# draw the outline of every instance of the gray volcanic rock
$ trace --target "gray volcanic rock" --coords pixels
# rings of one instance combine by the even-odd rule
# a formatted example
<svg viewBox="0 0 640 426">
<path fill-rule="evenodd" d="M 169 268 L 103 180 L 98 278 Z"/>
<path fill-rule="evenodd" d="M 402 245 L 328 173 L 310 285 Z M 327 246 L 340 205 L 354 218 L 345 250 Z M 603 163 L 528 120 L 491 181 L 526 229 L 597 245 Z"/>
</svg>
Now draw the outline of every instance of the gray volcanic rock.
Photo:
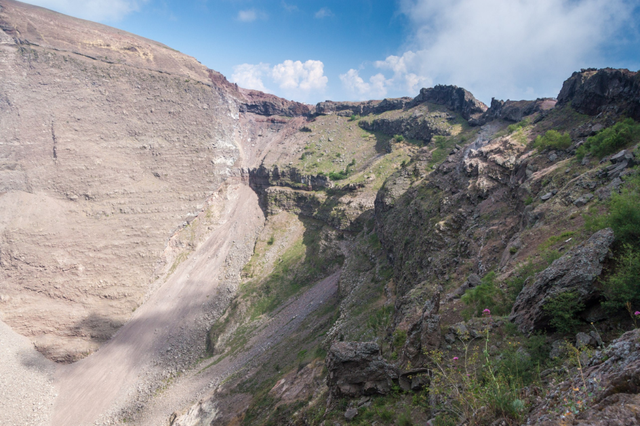
<svg viewBox="0 0 640 426">
<path fill-rule="evenodd" d="M 532 284 L 525 287 L 518 296 L 511 312 L 510 320 L 516 323 L 521 331 L 527 333 L 546 326 L 549 319 L 544 310 L 544 306 L 552 299 L 563 293 L 570 292 L 575 292 L 580 301 L 587 302 L 595 296 L 594 282 L 596 278 L 602 271 L 602 263 L 609 252 L 609 248 L 614 240 L 614 234 L 612 229 L 606 228 L 595 233 L 584 243 L 576 247 L 560 258 L 553 262 L 551 266 L 538 274 Z"/>
<path fill-rule="evenodd" d="M 327 384 L 333 397 L 337 398 L 344 397 L 357 397 L 362 395 L 383 394 L 390 392 L 393 381 L 399 378 L 398 370 L 382 358 L 379 346 L 373 342 L 334 342 L 331 346 L 326 361 L 329 373 L 327 377 Z"/>
<path fill-rule="evenodd" d="M 273 95 L 253 90 L 240 89 L 240 92 L 246 101 L 239 106 L 240 112 L 248 112 L 265 116 L 271 116 L 276 115 L 292 117 L 309 115 L 312 111 L 312 107 L 309 105 L 287 100 Z"/>
<path fill-rule="evenodd" d="M 381 101 L 376 100 L 361 102 L 335 102 L 328 100 L 327 101 L 318 103 L 315 108 L 315 112 L 318 114 L 329 114 L 343 112 L 347 112 L 348 116 L 354 114 L 359 115 L 380 114 L 387 111 L 403 109 L 413 100 L 407 96 L 402 98 L 384 99 Z"/>
<path fill-rule="evenodd" d="M 474 115 L 483 113 L 487 110 L 487 106 L 483 103 L 475 98 L 470 92 L 460 87 L 449 85 L 438 85 L 432 88 L 425 88 L 421 89 L 420 94 L 414 98 L 409 107 L 412 107 L 418 104 L 426 102 L 433 103 L 445 106 L 452 111 L 456 112 L 463 116 L 467 120 Z"/>
<path fill-rule="evenodd" d="M 441 342 L 440 317 L 438 314 L 440 303 L 440 292 L 441 288 L 438 288 L 432 298 L 426 302 L 423 308 L 422 314 L 417 321 L 412 324 L 407 333 L 407 339 L 403 348 L 402 355 L 404 365 L 408 365 L 409 361 L 414 367 L 421 365 L 424 360 L 425 353 L 438 349 Z"/>
<path fill-rule="evenodd" d="M 577 372 L 551 392 L 549 392 L 531 412 L 524 424 L 533 424 L 547 426 L 562 424 L 560 416 L 566 411 L 559 408 L 566 404 L 567 398 L 576 398 L 576 388 L 580 392 L 577 396 L 581 397 L 589 395 L 589 403 L 584 410 L 571 419 L 568 424 L 584 426 L 633 425 L 640 424 L 640 371 L 640 330 L 637 329 L 624 334 L 605 349 L 597 352 L 584 366 L 582 371 Z"/>
<path fill-rule="evenodd" d="M 420 140 L 428 142 L 436 135 L 449 136 L 453 130 L 449 120 L 455 120 L 455 115 L 447 112 L 435 111 L 423 115 L 389 118 L 384 117 L 371 120 L 365 119 L 360 120 L 358 124 L 363 129 L 373 132 L 381 132 L 390 135 L 402 135 L 407 138 Z"/>
<path fill-rule="evenodd" d="M 595 115 L 606 110 L 619 114 L 623 113 L 635 119 L 640 121 L 640 77 L 637 72 L 633 72 L 626 69 L 619 69 L 605 68 L 600 70 L 588 69 L 573 73 L 571 77 L 564 82 L 558 97 L 558 105 L 565 105 L 571 102 L 571 106 L 579 112 L 590 115 Z"/>
<path fill-rule="evenodd" d="M 470 123 L 474 125 L 482 125 L 496 119 L 503 119 L 508 121 L 517 122 L 521 121 L 525 117 L 537 112 L 550 110 L 555 107 L 557 100 L 550 98 L 539 98 L 533 101 L 522 100 L 518 101 L 507 100 L 503 101 L 492 98 L 491 104 L 490 108 L 483 113 L 481 117 L 476 120 L 471 120 Z"/>
</svg>

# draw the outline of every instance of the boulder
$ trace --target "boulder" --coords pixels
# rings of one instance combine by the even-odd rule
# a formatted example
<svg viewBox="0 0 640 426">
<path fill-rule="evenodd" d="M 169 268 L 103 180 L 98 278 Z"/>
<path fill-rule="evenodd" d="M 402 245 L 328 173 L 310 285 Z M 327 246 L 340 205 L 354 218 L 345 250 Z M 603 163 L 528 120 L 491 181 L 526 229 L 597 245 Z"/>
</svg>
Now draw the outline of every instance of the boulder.
<svg viewBox="0 0 640 426">
<path fill-rule="evenodd" d="M 583 332 L 580 332 L 576 334 L 576 341 L 575 346 L 579 349 L 587 347 L 592 347 L 597 345 L 596 341 L 592 336 L 588 334 Z"/>
<path fill-rule="evenodd" d="M 533 283 L 524 287 L 517 297 L 510 316 L 510 320 L 516 323 L 521 331 L 525 333 L 546 327 L 550 322 L 544 308 L 549 301 L 561 294 L 567 292 L 574 292 L 582 303 L 586 305 L 598 295 L 594 286 L 595 281 L 602 271 L 602 263 L 609 253 L 609 249 L 614 240 L 614 234 L 612 229 L 606 228 L 595 233 L 585 242 L 571 250 L 563 256 L 552 263 L 548 268 L 537 274 Z"/>
<path fill-rule="evenodd" d="M 330 348 L 326 361 L 328 371 L 327 384 L 333 397 L 337 398 L 346 397 L 359 397 L 365 395 L 380 394 L 384 395 L 390 392 L 394 381 L 398 379 L 399 375 L 397 368 L 390 364 L 382 358 L 379 346 L 373 342 L 334 342 Z"/>
<path fill-rule="evenodd" d="M 345 419 L 349 420 L 350 421 L 354 419 L 358 414 L 358 410 L 357 409 L 352 407 L 347 409 L 344 415 Z"/>
<path fill-rule="evenodd" d="M 473 288 L 481 284 L 481 278 L 476 274 L 471 274 L 463 284 L 447 296 L 447 300 L 451 300 L 453 299 L 460 298 L 468 289 Z"/>
</svg>

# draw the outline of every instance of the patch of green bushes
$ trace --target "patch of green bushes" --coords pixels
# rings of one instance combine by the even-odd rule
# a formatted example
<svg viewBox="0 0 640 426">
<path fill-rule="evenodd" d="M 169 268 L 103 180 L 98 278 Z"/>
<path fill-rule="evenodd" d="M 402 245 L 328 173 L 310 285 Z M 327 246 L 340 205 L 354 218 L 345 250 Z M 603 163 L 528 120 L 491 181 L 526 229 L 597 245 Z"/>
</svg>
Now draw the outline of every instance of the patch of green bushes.
<svg viewBox="0 0 640 426">
<path fill-rule="evenodd" d="M 530 122 L 529 118 L 526 118 L 517 123 L 512 124 L 507 127 L 507 131 L 509 135 L 510 134 L 529 125 L 531 123 Z"/>
<path fill-rule="evenodd" d="M 588 138 L 586 142 L 580 147 L 576 153 L 577 157 L 581 159 L 588 154 L 592 154 L 599 158 L 612 154 L 621 149 L 631 144 L 640 140 L 640 124 L 635 122 L 632 118 L 628 118 L 623 121 L 619 122 L 612 126 L 602 130 L 595 135 Z"/>
<path fill-rule="evenodd" d="M 546 313 L 550 316 L 550 325 L 554 327 L 559 332 L 567 334 L 572 334 L 581 323 L 576 314 L 584 309 L 584 304 L 579 300 L 577 292 L 565 292 L 557 295 L 548 302 L 543 308 Z"/>
<path fill-rule="evenodd" d="M 557 149 L 566 149 L 570 147 L 572 143 L 570 135 L 566 133 L 561 134 L 561 133 L 555 130 L 549 130 L 543 135 L 537 136 L 534 142 L 534 147 L 541 151 L 546 148 Z"/>
<path fill-rule="evenodd" d="M 633 306 L 640 306 L 640 250 L 629 244 L 625 244 L 621 254 L 616 258 L 616 270 L 606 279 L 603 292 L 606 299 L 603 303 L 603 306 L 616 310 L 625 308 L 629 302 Z"/>
<path fill-rule="evenodd" d="M 345 169 L 337 172 L 330 172 L 328 175 L 330 179 L 334 181 L 347 179 L 346 178 L 352 173 L 353 169 L 353 168 L 356 164 L 356 160 L 352 158 L 352 160 L 347 166 Z"/>
<path fill-rule="evenodd" d="M 489 309 L 493 315 L 501 316 L 507 314 L 511 309 L 511 304 L 506 294 L 498 286 L 495 281 L 496 273 L 493 271 L 488 273 L 482 278 L 481 283 L 477 286 L 467 290 L 461 299 L 469 308 L 462 314 L 468 317 L 473 315 L 478 316 L 482 316 L 484 309 Z"/>
<path fill-rule="evenodd" d="M 612 310 L 623 309 L 629 302 L 634 306 L 640 306 L 640 258 L 640 175 L 627 178 L 621 193 L 613 193 L 608 203 L 608 213 L 602 215 L 596 210 L 584 215 L 586 229 L 591 233 L 609 226 L 613 229 L 616 240 L 615 252 L 617 253 L 612 271 L 602 282 L 602 291 L 605 298 L 603 305 Z"/>
</svg>

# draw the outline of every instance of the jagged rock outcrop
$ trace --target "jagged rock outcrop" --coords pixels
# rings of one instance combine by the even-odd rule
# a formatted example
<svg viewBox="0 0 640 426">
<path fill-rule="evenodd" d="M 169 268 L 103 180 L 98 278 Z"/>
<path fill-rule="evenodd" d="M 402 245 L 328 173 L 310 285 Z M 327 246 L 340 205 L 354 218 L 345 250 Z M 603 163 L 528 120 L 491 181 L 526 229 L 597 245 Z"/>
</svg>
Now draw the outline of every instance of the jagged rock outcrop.
<svg viewBox="0 0 640 426">
<path fill-rule="evenodd" d="M 406 366 L 409 365 L 416 367 L 422 365 L 426 358 L 426 354 L 431 351 L 438 349 L 441 341 L 440 318 L 438 314 L 440 303 L 440 292 L 441 288 L 438 288 L 432 298 L 425 303 L 420 316 L 408 329 L 406 342 L 402 350 L 402 356 L 401 363 Z"/>
<path fill-rule="evenodd" d="M 328 100 L 317 104 L 315 108 L 315 113 L 325 115 L 335 113 L 346 116 L 355 115 L 363 116 L 373 114 L 380 114 L 387 111 L 404 109 L 413 99 L 406 96 L 402 98 L 384 99 L 381 101 L 376 100 L 361 102 L 336 102 Z"/>
<path fill-rule="evenodd" d="M 468 192 L 482 198 L 487 198 L 491 192 L 502 186 L 509 184 L 513 173 L 516 168 L 518 156 L 524 152 L 526 147 L 520 143 L 510 138 L 498 138 L 483 146 L 477 149 L 470 149 L 467 156 L 462 160 L 462 164 L 464 171 L 468 177 L 472 178 L 467 189 Z M 447 165 L 443 163 L 442 167 L 444 172 L 454 166 L 453 165 L 446 169 Z"/>
<path fill-rule="evenodd" d="M 640 121 L 640 76 L 637 72 L 633 72 L 626 69 L 619 69 L 605 68 L 603 69 L 588 69 L 573 73 L 571 77 L 564 82 L 558 97 L 558 105 L 565 105 L 570 103 L 573 108 L 579 112 L 590 115 L 595 115 L 601 112 L 610 111 L 616 114 L 624 114 Z"/>
<path fill-rule="evenodd" d="M 487 106 L 483 103 L 475 98 L 470 92 L 460 87 L 449 85 L 437 85 L 432 88 L 425 88 L 421 89 L 420 94 L 414 98 L 409 107 L 426 102 L 433 103 L 445 106 L 449 109 L 459 114 L 463 117 L 468 120 L 473 116 L 478 116 L 487 110 Z"/>
<path fill-rule="evenodd" d="M 501 119 L 514 122 L 519 122 L 525 117 L 537 112 L 550 110 L 555 107 L 557 100 L 550 98 L 541 98 L 531 101 L 526 100 L 514 101 L 511 100 L 503 101 L 492 98 L 490 107 L 478 118 L 470 120 L 470 124 L 477 125 L 482 125 L 496 119 Z"/>
<path fill-rule="evenodd" d="M 394 381 L 398 379 L 399 375 L 398 370 L 382 358 L 379 346 L 373 342 L 334 342 L 331 346 L 326 361 L 328 372 L 327 381 L 332 397 L 336 398 L 347 397 L 356 397 L 364 395 L 380 394 L 384 395 L 390 392 Z"/>
<path fill-rule="evenodd" d="M 416 139 L 428 142 L 436 135 L 448 136 L 452 134 L 453 129 L 452 122 L 457 117 L 453 114 L 441 111 L 435 111 L 424 113 L 415 113 L 409 116 L 389 117 L 383 117 L 372 119 L 363 119 L 358 122 L 359 126 L 367 131 L 380 132 L 390 135 L 401 135 L 410 139 Z"/>
<path fill-rule="evenodd" d="M 313 107 L 309 105 L 284 99 L 271 94 L 253 90 L 240 89 L 241 96 L 247 101 L 240 104 L 239 108 L 240 112 L 248 112 L 264 116 L 272 116 L 276 115 L 289 117 L 304 116 L 310 115 L 313 111 Z"/>
<path fill-rule="evenodd" d="M 334 187 L 333 183 L 326 175 L 310 175 L 301 173 L 301 171 L 294 167 L 280 168 L 276 166 L 270 169 L 262 165 L 260 167 L 252 169 L 246 169 L 242 171 L 243 175 L 249 179 L 250 186 L 259 192 L 269 187 L 276 186 L 289 187 L 295 189 L 303 189 L 315 191 Z"/>
<path fill-rule="evenodd" d="M 555 387 L 532 411 L 525 424 L 547 426 L 562 424 L 578 426 L 595 426 L 636 425 L 640 423 L 640 329 L 635 329 L 624 334 L 609 345 L 605 350 L 597 352 L 583 367 L 583 371 L 575 371 L 571 378 Z M 580 412 L 576 415 L 571 411 L 572 407 L 580 407 Z"/>
<path fill-rule="evenodd" d="M 602 264 L 609 253 L 609 249 L 614 240 L 613 230 L 606 228 L 595 233 L 584 243 L 576 247 L 554 262 L 548 268 L 536 275 L 535 280 L 532 284 L 525 286 L 515 301 L 510 317 L 511 321 L 516 323 L 521 332 L 527 333 L 542 328 L 548 325 L 549 318 L 544 309 L 548 302 L 559 295 L 568 292 L 573 292 L 580 302 L 586 303 L 593 299 L 597 294 L 594 284 L 596 279 L 602 272 Z"/>
</svg>

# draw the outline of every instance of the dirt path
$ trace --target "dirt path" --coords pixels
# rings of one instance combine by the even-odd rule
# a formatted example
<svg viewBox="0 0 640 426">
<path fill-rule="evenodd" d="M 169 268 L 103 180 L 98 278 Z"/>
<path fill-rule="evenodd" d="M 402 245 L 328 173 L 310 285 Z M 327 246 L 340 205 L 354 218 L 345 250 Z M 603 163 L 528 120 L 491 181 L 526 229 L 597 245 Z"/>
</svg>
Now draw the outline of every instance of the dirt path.
<svg viewBox="0 0 640 426">
<path fill-rule="evenodd" d="M 235 289 L 220 288 L 220 282 L 225 278 L 221 273 L 232 259 L 230 255 L 238 245 L 246 245 L 245 249 L 252 251 L 256 233 L 265 221 L 255 193 L 246 185 L 239 183 L 229 187 L 222 221 L 203 245 L 176 269 L 166 283 L 155 292 L 147 302 L 138 309 L 127 324 L 121 328 L 115 336 L 95 353 L 77 363 L 58 367 L 56 374 L 56 384 L 59 390 L 52 422 L 53 426 L 77 426 L 93 424 L 104 413 L 119 411 L 119 407 L 130 405 L 130 400 L 138 392 L 144 392 L 146 387 L 152 390 L 153 385 L 142 375 L 150 369 L 161 370 L 159 374 L 168 374 L 194 361 L 201 351 L 207 326 L 206 315 L 218 307 L 226 306 L 223 299 L 228 299 Z"/>
<path fill-rule="evenodd" d="M 215 358 L 204 362 L 178 379 L 160 395 L 153 400 L 146 408 L 142 418 L 136 420 L 136 424 L 142 426 L 154 426 L 164 424 L 172 413 L 193 405 L 200 399 L 200 404 L 195 406 L 191 410 L 206 410 L 207 405 L 211 411 L 209 421 L 215 417 L 215 403 L 209 404 L 211 392 L 228 377 L 255 362 L 259 360 L 260 356 L 296 330 L 304 320 L 324 302 L 336 294 L 340 275 L 338 271 L 318 283 L 302 294 L 292 299 L 272 317 L 253 332 L 252 336 L 242 350 L 234 356 L 227 356 L 219 360 Z M 184 415 L 188 417 L 193 412 L 188 412 Z"/>
<path fill-rule="evenodd" d="M 42 426 L 49 425 L 55 397 L 55 390 L 53 384 L 53 376 L 55 369 L 55 364 L 36 351 L 29 339 L 16 333 L 4 322 L 0 321 L 0 424 L 7 426 Z"/>
</svg>

